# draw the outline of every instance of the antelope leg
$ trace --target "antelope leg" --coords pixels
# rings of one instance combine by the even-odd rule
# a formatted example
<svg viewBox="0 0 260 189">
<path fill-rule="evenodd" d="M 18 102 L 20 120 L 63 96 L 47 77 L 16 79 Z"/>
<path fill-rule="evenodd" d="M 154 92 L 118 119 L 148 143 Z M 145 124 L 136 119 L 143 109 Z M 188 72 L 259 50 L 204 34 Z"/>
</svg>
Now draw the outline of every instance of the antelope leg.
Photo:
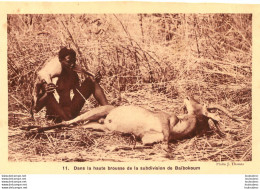
<svg viewBox="0 0 260 189">
<path fill-rule="evenodd" d="M 211 119 L 209 119 L 208 122 L 209 125 L 212 130 L 217 133 L 220 137 L 224 137 L 225 135 L 226 134 L 222 132 L 219 126 L 219 123 L 217 122 L 215 122 Z"/>
<path fill-rule="evenodd" d="M 104 105 L 106 106 L 101 106 L 94 108 L 89 111 L 82 114 L 71 120 L 63 122 L 65 124 L 69 124 L 67 125 L 74 123 L 85 121 L 95 121 L 101 118 L 102 117 L 106 116 L 114 107 L 115 106 L 109 105 Z"/>
<path fill-rule="evenodd" d="M 150 131 L 148 132 L 146 132 L 142 138 L 143 145 L 151 145 L 151 144 L 163 141 L 164 137 L 164 136 L 162 132 Z"/>
</svg>

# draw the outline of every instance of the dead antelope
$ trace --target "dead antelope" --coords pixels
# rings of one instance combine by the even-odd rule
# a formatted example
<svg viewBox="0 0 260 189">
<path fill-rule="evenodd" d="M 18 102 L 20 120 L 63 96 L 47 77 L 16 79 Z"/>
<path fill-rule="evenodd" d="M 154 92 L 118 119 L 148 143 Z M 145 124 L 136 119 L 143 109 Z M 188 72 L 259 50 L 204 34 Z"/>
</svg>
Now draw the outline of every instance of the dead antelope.
<svg viewBox="0 0 260 189">
<path fill-rule="evenodd" d="M 134 105 L 114 107 L 110 105 L 95 108 L 69 121 L 62 122 L 62 124 L 69 125 L 77 122 L 98 120 L 100 118 L 106 116 L 104 124 L 100 125 L 99 129 L 122 132 L 123 133 L 131 133 L 135 136 L 141 139 L 144 145 L 164 141 L 168 141 L 166 142 L 181 140 L 186 138 L 190 138 L 203 132 L 209 130 L 212 125 L 216 127 L 216 132 L 220 135 L 224 135 L 218 128 L 217 124 L 220 118 L 217 114 L 208 111 L 212 109 L 220 109 L 230 117 L 232 118 L 226 109 L 222 107 L 208 106 L 201 104 L 191 97 L 186 97 L 184 100 L 184 106 L 188 113 L 183 118 L 179 118 L 174 114 L 170 114 L 163 112 L 154 112 L 141 107 L 135 106 Z M 89 127 L 93 129 L 93 126 Z"/>
</svg>

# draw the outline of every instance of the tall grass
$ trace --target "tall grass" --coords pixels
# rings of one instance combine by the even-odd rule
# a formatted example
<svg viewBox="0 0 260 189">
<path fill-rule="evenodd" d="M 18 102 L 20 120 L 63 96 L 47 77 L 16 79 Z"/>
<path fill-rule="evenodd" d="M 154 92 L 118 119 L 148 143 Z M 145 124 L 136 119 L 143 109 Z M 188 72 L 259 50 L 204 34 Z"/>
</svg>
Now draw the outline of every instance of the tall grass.
<svg viewBox="0 0 260 189">
<path fill-rule="evenodd" d="M 163 92 L 171 97 L 180 98 L 188 92 L 213 101 L 223 101 L 229 105 L 251 103 L 251 87 L 252 65 L 251 59 L 252 39 L 252 15 L 248 14 L 146 14 L 96 15 L 84 15 L 8 15 L 8 60 L 9 92 L 20 100 L 25 105 L 29 107 L 30 95 L 36 71 L 40 68 L 49 57 L 56 56 L 61 46 L 68 46 L 74 48 L 77 52 L 78 63 L 94 72 L 99 70 L 103 75 L 103 86 L 108 93 L 112 92 L 119 93 L 123 91 L 136 91 L 142 89 L 144 85 L 150 85 L 155 92 Z"/>
</svg>

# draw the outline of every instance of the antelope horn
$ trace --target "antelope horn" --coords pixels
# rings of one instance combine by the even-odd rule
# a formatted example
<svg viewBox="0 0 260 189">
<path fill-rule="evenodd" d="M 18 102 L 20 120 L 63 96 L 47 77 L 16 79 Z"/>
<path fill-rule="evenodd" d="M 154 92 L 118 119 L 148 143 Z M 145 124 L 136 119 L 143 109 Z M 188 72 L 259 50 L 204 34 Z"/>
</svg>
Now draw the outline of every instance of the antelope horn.
<svg viewBox="0 0 260 189">
<path fill-rule="evenodd" d="M 209 112 L 208 110 L 208 106 L 205 104 L 204 103 L 202 110 L 202 114 L 208 117 L 217 122 L 219 122 L 221 120 L 218 114 Z"/>
<path fill-rule="evenodd" d="M 208 110 L 217 109 L 221 111 L 227 115 L 228 117 L 237 122 L 238 122 L 242 123 L 240 122 L 244 121 L 246 120 L 239 117 L 234 116 L 229 112 L 231 111 L 229 111 L 225 108 L 224 107 L 217 104 L 211 104 L 210 106 L 209 104 L 207 108 Z"/>
<path fill-rule="evenodd" d="M 214 119 L 210 119 L 209 118 L 208 123 L 211 129 L 215 132 L 221 137 L 227 136 L 226 135 L 226 134 L 222 132 L 219 126 L 219 123 L 218 122 L 213 120 Z"/>
</svg>

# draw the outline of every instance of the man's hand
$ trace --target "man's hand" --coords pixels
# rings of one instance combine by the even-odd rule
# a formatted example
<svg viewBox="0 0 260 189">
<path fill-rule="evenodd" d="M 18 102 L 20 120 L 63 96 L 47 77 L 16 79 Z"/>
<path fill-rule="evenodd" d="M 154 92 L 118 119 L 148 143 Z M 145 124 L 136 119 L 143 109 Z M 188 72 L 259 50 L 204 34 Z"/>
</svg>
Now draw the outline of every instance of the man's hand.
<svg viewBox="0 0 260 189">
<path fill-rule="evenodd" d="M 44 84 L 44 88 L 47 94 L 48 93 L 54 93 L 55 89 L 56 89 L 56 85 L 52 83 L 47 84 L 47 83 Z"/>
</svg>

